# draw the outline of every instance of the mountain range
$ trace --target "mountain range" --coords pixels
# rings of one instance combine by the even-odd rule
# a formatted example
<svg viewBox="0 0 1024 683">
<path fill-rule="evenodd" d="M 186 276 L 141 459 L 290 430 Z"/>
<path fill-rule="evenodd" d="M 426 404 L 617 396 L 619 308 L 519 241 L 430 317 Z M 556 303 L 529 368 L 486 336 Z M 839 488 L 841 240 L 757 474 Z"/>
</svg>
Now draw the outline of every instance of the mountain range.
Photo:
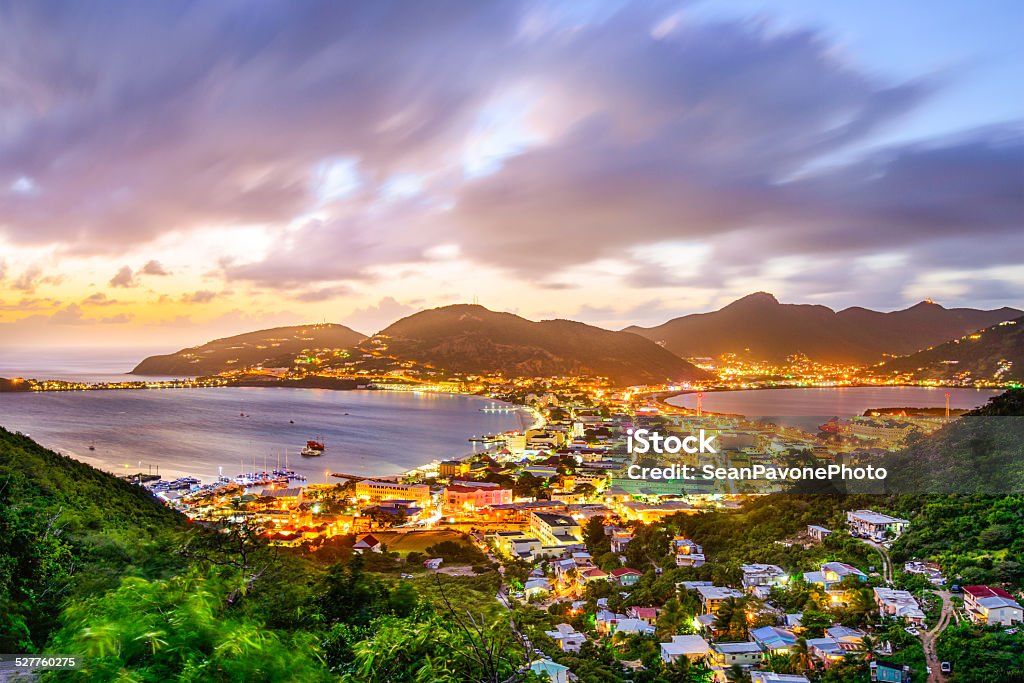
<svg viewBox="0 0 1024 683">
<path fill-rule="evenodd" d="M 729 352 L 750 360 L 781 361 L 792 354 L 801 354 L 818 361 L 866 364 L 879 361 L 884 357 L 907 355 L 1023 314 L 1014 308 L 984 310 L 961 308 L 948 309 L 931 301 L 924 301 L 904 310 L 880 312 L 858 307 L 848 308 L 837 312 L 823 305 L 782 304 L 771 294 L 760 292 L 742 298 L 717 311 L 683 316 L 651 328 L 629 327 L 625 330 L 651 339 L 682 358 L 718 357 Z"/>
<path fill-rule="evenodd" d="M 604 376 L 619 384 L 652 384 L 706 378 L 708 374 L 643 337 L 627 332 L 616 332 L 568 320 L 549 320 L 534 322 L 513 314 L 494 312 L 478 305 L 453 305 L 420 312 L 399 320 L 369 339 L 385 341 L 390 355 L 464 374 L 500 372 L 508 376 L 529 376 L 583 375 Z"/>
<path fill-rule="evenodd" d="M 680 317 L 652 328 L 634 327 L 613 331 L 569 320 L 531 321 L 513 314 L 491 311 L 479 305 L 453 305 L 422 311 L 401 319 L 369 338 L 343 325 L 327 324 L 275 328 L 221 339 L 170 354 L 146 358 L 133 370 L 133 374 L 196 376 L 261 365 L 265 367 L 290 366 L 297 356 L 320 349 L 350 349 L 353 357 L 372 358 L 384 346 L 388 358 L 464 374 L 501 372 L 507 376 L 601 375 L 621 384 L 647 384 L 702 379 L 708 375 L 685 359 L 718 357 L 729 352 L 756 361 L 779 361 L 798 353 L 819 361 L 872 365 L 894 357 L 910 355 L 1023 315 L 1013 307 L 994 310 L 948 309 L 929 300 L 895 312 L 879 312 L 857 307 L 836 311 L 821 305 L 785 304 L 764 292 L 748 295 L 717 311 Z M 1019 336 L 1006 343 L 1020 344 Z"/>
</svg>

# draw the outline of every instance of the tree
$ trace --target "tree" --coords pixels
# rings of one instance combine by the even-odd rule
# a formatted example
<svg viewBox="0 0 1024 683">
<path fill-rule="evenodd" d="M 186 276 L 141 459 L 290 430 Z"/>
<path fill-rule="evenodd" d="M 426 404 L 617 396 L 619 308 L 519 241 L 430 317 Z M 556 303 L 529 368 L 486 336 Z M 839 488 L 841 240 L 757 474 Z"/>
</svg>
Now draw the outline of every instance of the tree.
<svg viewBox="0 0 1024 683">
<path fill-rule="evenodd" d="M 808 670 L 811 666 L 810 657 L 810 652 L 807 641 L 804 637 L 799 637 L 791 647 L 789 657 L 791 665 L 794 671 L 800 672 Z"/>
</svg>

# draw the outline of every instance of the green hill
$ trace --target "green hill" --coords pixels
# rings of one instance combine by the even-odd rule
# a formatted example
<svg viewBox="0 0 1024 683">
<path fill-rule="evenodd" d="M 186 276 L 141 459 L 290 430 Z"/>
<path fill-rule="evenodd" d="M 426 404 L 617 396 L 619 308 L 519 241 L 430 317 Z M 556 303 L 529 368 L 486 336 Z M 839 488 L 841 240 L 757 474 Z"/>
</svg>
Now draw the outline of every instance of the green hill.
<svg viewBox="0 0 1024 683">
<path fill-rule="evenodd" d="M 917 380 L 944 380 L 979 381 L 1024 382 L 1024 316 L 1003 322 L 904 357 L 889 360 L 873 369 L 879 375 L 910 373 Z"/>
<path fill-rule="evenodd" d="M 30 652 L 44 643 L 48 632 L 53 628 L 62 600 L 70 595 L 89 594 L 112 587 L 125 575 L 160 575 L 180 562 L 168 549 L 169 538 L 185 528 L 185 518 L 155 501 L 146 490 L 74 460 L 47 450 L 26 437 L 0 429 L 0 650 L 7 652 Z"/>
<path fill-rule="evenodd" d="M 215 340 L 199 346 L 183 349 L 171 354 L 152 356 L 145 359 L 132 370 L 132 374 L 142 375 L 193 376 L 209 375 L 261 365 L 268 367 L 291 366 L 295 358 L 304 352 L 316 349 L 350 349 L 366 336 L 340 324 L 317 324 L 268 329 Z"/>
<path fill-rule="evenodd" d="M 478 305 L 453 305 L 420 312 L 398 321 L 369 340 L 384 344 L 389 355 L 444 369 L 451 372 L 468 374 L 500 372 L 511 377 L 574 375 L 604 376 L 621 385 L 655 384 L 704 378 L 706 373 L 641 336 L 627 332 L 615 332 L 568 320 L 531 321 L 510 313 L 495 312 Z"/>
</svg>

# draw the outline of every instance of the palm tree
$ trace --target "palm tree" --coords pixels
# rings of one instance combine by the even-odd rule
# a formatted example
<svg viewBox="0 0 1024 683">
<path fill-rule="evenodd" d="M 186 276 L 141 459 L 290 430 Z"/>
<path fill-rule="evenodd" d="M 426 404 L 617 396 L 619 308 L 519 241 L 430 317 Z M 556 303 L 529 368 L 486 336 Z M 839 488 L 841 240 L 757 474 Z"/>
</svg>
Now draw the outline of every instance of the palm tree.
<svg viewBox="0 0 1024 683">
<path fill-rule="evenodd" d="M 800 636 L 791 647 L 789 658 L 794 670 L 799 671 L 804 671 L 810 668 L 810 653 L 806 639 Z"/>
<path fill-rule="evenodd" d="M 869 635 L 865 635 L 861 640 L 857 651 L 860 657 L 865 661 L 871 661 L 874 655 L 874 650 L 878 647 L 878 643 Z"/>
</svg>

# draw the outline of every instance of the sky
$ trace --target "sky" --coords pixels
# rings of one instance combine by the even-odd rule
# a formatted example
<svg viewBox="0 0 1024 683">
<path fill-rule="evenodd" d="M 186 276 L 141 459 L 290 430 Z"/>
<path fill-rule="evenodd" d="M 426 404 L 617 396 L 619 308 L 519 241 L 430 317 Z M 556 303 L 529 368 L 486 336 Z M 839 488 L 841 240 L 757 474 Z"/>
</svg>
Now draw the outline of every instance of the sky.
<svg viewBox="0 0 1024 683">
<path fill-rule="evenodd" d="M 772 291 L 781 301 L 895 310 L 929 297 L 945 305 L 990 308 L 1024 304 L 1024 99 L 1024 4 L 1012 0 L 969 3 L 792 0 L 712 2 L 305 2 L 230 0 L 219 2 L 0 2 L 0 347 L 178 347 L 268 326 L 330 321 L 370 334 L 419 309 L 472 301 L 534 319 L 569 318 L 617 329 L 714 309 L 753 291 Z"/>
</svg>

